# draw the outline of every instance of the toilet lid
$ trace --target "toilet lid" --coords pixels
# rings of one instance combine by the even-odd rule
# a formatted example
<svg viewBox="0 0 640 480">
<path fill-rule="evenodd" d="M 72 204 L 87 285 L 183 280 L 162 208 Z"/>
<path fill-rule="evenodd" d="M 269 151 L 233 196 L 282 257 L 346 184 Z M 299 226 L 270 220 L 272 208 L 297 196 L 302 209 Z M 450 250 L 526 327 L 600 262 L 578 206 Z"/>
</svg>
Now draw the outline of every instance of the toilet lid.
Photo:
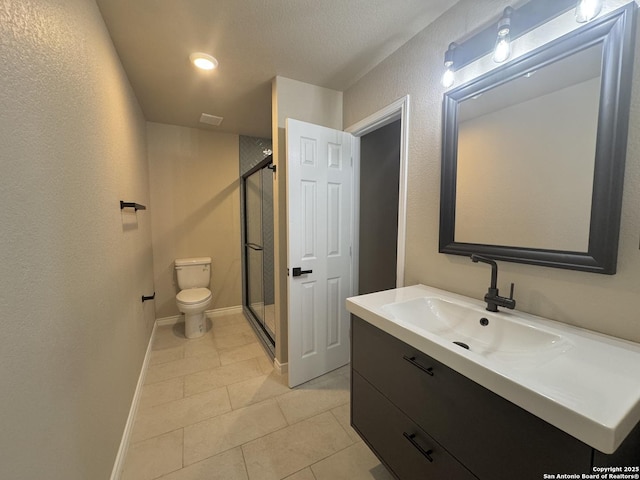
<svg viewBox="0 0 640 480">
<path fill-rule="evenodd" d="M 212 294 L 210 290 L 206 288 L 193 288 L 191 289 L 186 289 L 179 292 L 176 297 L 177 301 L 178 301 L 184 304 L 193 304 L 202 302 L 208 300 Z"/>
</svg>

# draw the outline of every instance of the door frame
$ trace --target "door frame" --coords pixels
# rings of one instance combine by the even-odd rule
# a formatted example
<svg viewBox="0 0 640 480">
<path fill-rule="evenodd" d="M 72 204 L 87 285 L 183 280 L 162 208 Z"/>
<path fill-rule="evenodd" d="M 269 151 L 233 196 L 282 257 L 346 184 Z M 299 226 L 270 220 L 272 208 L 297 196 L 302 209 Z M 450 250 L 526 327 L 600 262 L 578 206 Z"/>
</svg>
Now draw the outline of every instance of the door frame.
<svg viewBox="0 0 640 480">
<path fill-rule="evenodd" d="M 400 144 L 400 160 L 398 210 L 398 222 L 396 284 L 397 288 L 404 287 L 406 235 L 407 184 L 408 158 L 409 106 L 410 96 L 406 95 L 346 129 L 345 132 L 352 134 L 353 138 L 352 152 L 354 165 L 354 182 L 353 223 L 352 227 L 353 237 L 353 250 L 352 267 L 354 273 L 352 277 L 353 281 L 352 290 L 354 295 L 358 292 L 359 280 L 357 273 L 359 269 L 359 252 L 360 188 L 360 137 L 379 129 L 399 119 L 401 123 Z"/>
</svg>

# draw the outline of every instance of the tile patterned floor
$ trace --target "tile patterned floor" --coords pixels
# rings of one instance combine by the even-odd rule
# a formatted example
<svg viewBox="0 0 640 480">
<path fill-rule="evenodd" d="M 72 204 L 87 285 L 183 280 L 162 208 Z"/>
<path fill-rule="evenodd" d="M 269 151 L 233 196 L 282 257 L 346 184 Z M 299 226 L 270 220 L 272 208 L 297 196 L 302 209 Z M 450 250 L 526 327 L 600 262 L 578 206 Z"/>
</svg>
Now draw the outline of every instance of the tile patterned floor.
<svg viewBox="0 0 640 480">
<path fill-rule="evenodd" d="M 213 319 L 211 329 L 202 337 L 191 341 L 184 338 L 183 325 L 157 327 L 153 350 L 121 480 L 268 480 L 272 479 L 305 480 L 391 480 L 391 476 L 349 425 L 349 366 L 334 371 L 293 389 L 287 388 L 286 377 L 277 374 L 251 328 L 241 314 Z"/>
</svg>

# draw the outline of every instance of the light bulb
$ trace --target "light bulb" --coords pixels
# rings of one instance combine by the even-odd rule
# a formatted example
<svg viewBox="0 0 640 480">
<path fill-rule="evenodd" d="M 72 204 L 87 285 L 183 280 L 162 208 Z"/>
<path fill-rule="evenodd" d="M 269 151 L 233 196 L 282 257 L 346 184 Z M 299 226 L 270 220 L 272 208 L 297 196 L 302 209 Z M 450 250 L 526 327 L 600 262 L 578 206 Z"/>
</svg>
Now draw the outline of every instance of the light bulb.
<svg viewBox="0 0 640 480">
<path fill-rule="evenodd" d="M 451 87 L 455 83 L 454 64 L 454 51 L 458 46 L 456 42 L 452 42 L 445 53 L 444 60 L 444 65 L 446 69 L 442 77 L 441 82 L 444 87 L 447 88 Z"/>
<path fill-rule="evenodd" d="M 511 16 L 514 10 L 510 7 L 506 7 L 502 17 L 498 23 L 496 43 L 494 49 L 493 60 L 497 63 L 501 63 L 509 58 L 511 51 L 510 38 Z"/>
<path fill-rule="evenodd" d="M 511 47 L 510 38 L 508 31 L 503 35 L 499 35 L 495 45 L 493 59 L 497 63 L 501 63 L 508 59 L 510 55 L 511 51 Z"/>
<path fill-rule="evenodd" d="M 211 70 L 215 69 L 218 65 L 218 61 L 212 56 L 204 53 L 197 52 L 191 54 L 190 57 L 191 62 L 198 68 L 204 70 Z"/>
<path fill-rule="evenodd" d="M 449 88 L 450 87 L 454 84 L 455 80 L 455 75 L 451 67 L 448 67 L 444 73 L 442 77 L 441 83 L 445 88 Z"/>
<path fill-rule="evenodd" d="M 603 2 L 602 0 L 580 0 L 577 5 L 575 15 L 576 13 L 576 21 L 580 23 L 584 23 L 589 21 L 596 17 L 599 13 L 602 8 Z"/>
</svg>

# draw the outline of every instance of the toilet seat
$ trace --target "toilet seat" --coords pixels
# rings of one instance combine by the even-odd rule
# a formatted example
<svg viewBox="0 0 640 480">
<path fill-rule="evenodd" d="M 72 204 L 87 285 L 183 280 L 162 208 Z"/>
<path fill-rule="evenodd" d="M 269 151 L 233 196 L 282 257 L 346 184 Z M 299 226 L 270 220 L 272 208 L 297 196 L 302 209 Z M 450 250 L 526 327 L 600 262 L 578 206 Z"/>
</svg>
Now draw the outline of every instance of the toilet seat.
<svg viewBox="0 0 640 480">
<path fill-rule="evenodd" d="M 186 305 L 192 305 L 209 301 L 211 299 L 212 295 L 211 291 L 207 288 L 192 288 L 188 289 L 182 290 L 176 295 L 176 300 L 180 303 Z"/>
</svg>

